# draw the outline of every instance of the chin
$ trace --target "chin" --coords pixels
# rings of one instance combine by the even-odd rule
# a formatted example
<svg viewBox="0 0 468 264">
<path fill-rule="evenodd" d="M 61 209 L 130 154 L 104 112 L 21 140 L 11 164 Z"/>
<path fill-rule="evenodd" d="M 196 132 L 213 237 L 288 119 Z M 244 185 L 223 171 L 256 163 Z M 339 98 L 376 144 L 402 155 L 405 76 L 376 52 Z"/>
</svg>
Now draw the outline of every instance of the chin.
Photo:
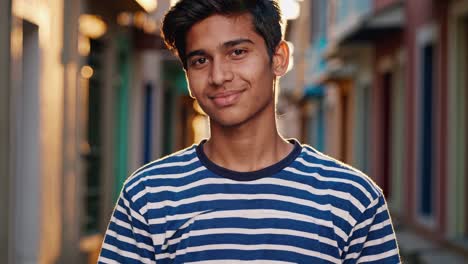
<svg viewBox="0 0 468 264">
<path fill-rule="evenodd" d="M 210 122 L 213 127 L 213 125 L 216 126 L 226 128 L 232 128 L 237 127 L 245 123 L 247 119 L 243 118 L 234 118 L 231 116 L 232 117 L 220 118 L 210 118 Z"/>
</svg>

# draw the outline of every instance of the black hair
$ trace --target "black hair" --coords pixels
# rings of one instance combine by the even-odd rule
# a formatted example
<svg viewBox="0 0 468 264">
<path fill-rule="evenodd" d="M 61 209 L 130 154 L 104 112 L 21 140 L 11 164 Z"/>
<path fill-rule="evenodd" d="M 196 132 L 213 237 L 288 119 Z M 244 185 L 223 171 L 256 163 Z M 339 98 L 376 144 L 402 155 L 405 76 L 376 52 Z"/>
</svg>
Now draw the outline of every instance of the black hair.
<svg viewBox="0 0 468 264">
<path fill-rule="evenodd" d="M 270 59 L 271 60 L 277 46 L 282 39 L 281 22 L 282 24 L 280 8 L 276 0 L 180 0 L 177 4 L 172 7 L 166 14 L 163 20 L 162 30 L 162 36 L 168 48 L 178 56 L 186 70 L 187 66 L 186 57 L 186 35 L 193 25 L 213 15 L 238 16 L 236 15 L 250 14 L 255 31 L 264 39 Z"/>
</svg>

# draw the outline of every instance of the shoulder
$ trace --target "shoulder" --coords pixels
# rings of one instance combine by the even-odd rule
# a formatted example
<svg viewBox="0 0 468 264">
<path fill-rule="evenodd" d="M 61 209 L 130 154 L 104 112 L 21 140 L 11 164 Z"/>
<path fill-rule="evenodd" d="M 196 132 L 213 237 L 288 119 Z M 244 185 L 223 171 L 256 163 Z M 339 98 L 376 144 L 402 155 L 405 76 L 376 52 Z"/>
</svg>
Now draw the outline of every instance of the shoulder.
<svg viewBox="0 0 468 264">
<path fill-rule="evenodd" d="M 124 184 L 124 192 L 130 192 L 134 189 L 140 190 L 144 188 L 148 180 L 162 178 L 166 175 L 179 175 L 182 173 L 196 169 L 200 166 L 196 150 L 197 145 L 193 145 L 189 147 L 156 160 L 141 167 L 131 174 Z"/>
<path fill-rule="evenodd" d="M 378 185 L 369 177 L 364 173 L 357 169 L 325 154 L 308 145 L 302 145 L 302 153 L 298 158 L 294 170 L 301 172 L 306 173 L 312 176 L 326 186 L 326 188 L 339 193 L 343 196 L 359 200 L 365 208 L 366 207 L 381 196 L 382 196 L 382 192 Z"/>
</svg>

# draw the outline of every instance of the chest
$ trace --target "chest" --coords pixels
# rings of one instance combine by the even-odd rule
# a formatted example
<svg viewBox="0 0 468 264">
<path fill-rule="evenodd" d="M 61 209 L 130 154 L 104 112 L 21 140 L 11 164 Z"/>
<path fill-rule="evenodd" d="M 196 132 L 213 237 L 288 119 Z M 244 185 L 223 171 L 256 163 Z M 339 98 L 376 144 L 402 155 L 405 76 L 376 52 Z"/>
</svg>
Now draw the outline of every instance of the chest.
<svg viewBox="0 0 468 264">
<path fill-rule="evenodd" d="M 234 263 L 247 260 L 265 260 L 267 264 L 277 260 L 289 263 L 338 263 L 339 255 L 334 237 L 332 216 L 326 206 L 313 202 L 313 197 L 309 197 L 305 194 L 290 195 L 287 188 L 269 187 L 220 185 L 209 189 L 200 188 L 190 190 L 191 193 L 175 193 L 161 199 L 158 203 L 159 210 L 150 210 L 149 214 L 156 252 L 156 259 L 163 263 L 182 263 L 196 261 L 216 261 L 220 263 L 230 263 L 225 261 L 231 259 Z"/>
</svg>

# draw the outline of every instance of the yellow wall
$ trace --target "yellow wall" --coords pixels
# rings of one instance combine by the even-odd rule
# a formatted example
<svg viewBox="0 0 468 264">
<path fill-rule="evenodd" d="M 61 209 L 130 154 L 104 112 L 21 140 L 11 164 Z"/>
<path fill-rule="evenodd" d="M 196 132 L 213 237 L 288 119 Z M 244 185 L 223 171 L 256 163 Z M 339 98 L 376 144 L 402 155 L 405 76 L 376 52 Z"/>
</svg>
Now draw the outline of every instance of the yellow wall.
<svg viewBox="0 0 468 264">
<path fill-rule="evenodd" d="M 19 19 L 23 19 L 37 25 L 39 29 L 40 55 L 40 65 L 39 69 L 40 83 L 39 93 L 40 117 L 40 160 L 41 170 L 37 173 L 41 183 L 40 190 L 40 220 L 39 263 L 53 263 L 59 255 L 61 247 L 61 189 L 62 149 L 63 107 L 64 70 L 61 64 L 61 52 L 63 16 L 62 0 L 13 0 L 13 16 Z M 14 25 L 11 32 L 19 30 L 21 25 Z M 11 40 L 17 44 L 21 40 Z M 19 50 L 15 45 L 14 49 Z"/>
</svg>

